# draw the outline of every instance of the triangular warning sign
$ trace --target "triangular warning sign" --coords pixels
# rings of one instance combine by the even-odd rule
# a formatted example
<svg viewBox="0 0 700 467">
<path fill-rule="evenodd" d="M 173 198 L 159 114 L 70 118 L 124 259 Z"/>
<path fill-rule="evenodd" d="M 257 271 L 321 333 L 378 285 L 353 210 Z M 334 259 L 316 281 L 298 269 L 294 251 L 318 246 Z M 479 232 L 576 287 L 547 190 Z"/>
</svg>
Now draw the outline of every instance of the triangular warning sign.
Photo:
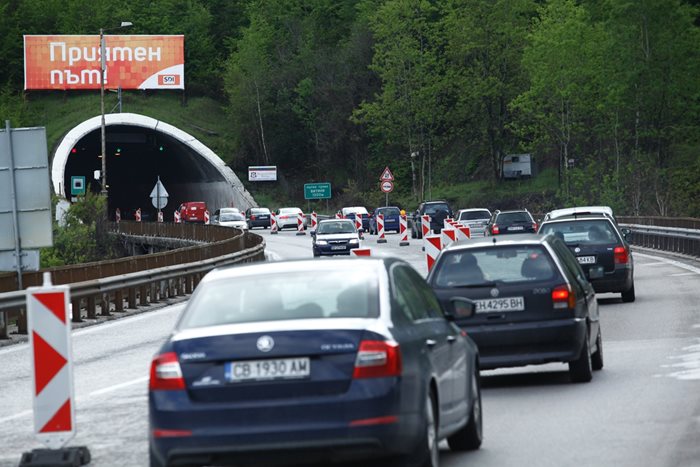
<svg viewBox="0 0 700 467">
<path fill-rule="evenodd" d="M 380 178 L 380 181 L 394 181 L 394 179 L 393 175 L 388 166 L 386 166 Z"/>
<path fill-rule="evenodd" d="M 33 331 L 34 362 L 35 372 L 35 394 L 38 395 L 54 377 L 66 364 L 67 360 L 59 353 L 38 334 Z"/>
</svg>

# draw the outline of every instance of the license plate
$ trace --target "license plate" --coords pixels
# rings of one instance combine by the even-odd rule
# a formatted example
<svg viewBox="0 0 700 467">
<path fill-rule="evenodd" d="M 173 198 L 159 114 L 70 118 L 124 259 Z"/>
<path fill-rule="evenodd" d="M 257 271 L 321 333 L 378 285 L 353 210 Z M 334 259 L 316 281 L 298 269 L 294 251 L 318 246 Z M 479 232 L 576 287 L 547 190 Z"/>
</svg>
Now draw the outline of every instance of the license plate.
<svg viewBox="0 0 700 467">
<path fill-rule="evenodd" d="M 475 300 L 476 310 L 477 313 L 522 311 L 525 309 L 524 304 L 524 297 L 509 297 L 507 298 L 499 298 L 479 300 Z"/>
<path fill-rule="evenodd" d="M 596 262 L 596 257 L 594 256 L 578 256 L 577 259 L 580 264 L 595 264 Z"/>
<path fill-rule="evenodd" d="M 341 245 L 338 246 L 331 246 L 331 250 L 345 250 L 347 246 Z"/>
<path fill-rule="evenodd" d="M 288 379 L 297 379 L 310 377 L 310 361 L 308 357 L 301 358 L 256 360 L 233 362 L 225 364 L 225 376 L 227 381 L 236 383 L 239 382 L 261 380 Z"/>
<path fill-rule="evenodd" d="M 524 230 L 524 227 L 522 226 L 512 226 L 508 228 L 509 231 L 513 230 L 514 231 L 520 231 Z"/>
</svg>

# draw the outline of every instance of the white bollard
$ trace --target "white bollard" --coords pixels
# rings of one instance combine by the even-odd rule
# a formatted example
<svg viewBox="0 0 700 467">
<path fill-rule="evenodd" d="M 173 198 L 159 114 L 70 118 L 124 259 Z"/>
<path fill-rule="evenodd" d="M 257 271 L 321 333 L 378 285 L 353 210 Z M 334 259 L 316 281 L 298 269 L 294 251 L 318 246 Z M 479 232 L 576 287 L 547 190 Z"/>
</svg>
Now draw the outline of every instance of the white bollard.
<svg viewBox="0 0 700 467">
<path fill-rule="evenodd" d="M 271 234 L 278 234 L 278 226 L 276 216 L 277 215 L 273 212 L 271 212 Z"/>
<path fill-rule="evenodd" d="M 377 239 L 377 243 L 387 243 L 387 241 L 385 237 L 384 216 L 381 214 L 379 214 L 376 219 L 377 223 L 377 227 L 379 238 Z"/>
<path fill-rule="evenodd" d="M 297 225 L 298 229 L 296 235 L 305 235 L 306 233 L 304 229 L 304 214 L 302 213 L 298 213 L 297 218 Z"/>
<path fill-rule="evenodd" d="M 399 245 L 402 246 L 408 246 L 409 244 L 408 236 L 407 219 L 406 215 L 401 215 L 400 218 L 400 229 L 401 239 Z"/>
<path fill-rule="evenodd" d="M 425 243 L 425 251 L 428 269 L 429 273 L 432 268 L 442 248 L 441 235 L 437 234 L 433 234 L 424 237 Z"/>
</svg>

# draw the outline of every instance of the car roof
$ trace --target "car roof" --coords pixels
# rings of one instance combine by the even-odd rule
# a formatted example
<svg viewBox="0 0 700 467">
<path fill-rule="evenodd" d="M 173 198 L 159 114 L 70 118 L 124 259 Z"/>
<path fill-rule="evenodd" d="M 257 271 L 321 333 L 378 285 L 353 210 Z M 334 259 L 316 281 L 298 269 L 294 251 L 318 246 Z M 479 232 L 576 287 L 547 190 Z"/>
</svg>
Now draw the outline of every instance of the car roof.
<svg viewBox="0 0 700 467">
<path fill-rule="evenodd" d="M 389 267 L 389 263 L 398 262 L 406 263 L 400 258 L 388 256 L 387 257 L 337 258 L 328 258 L 322 262 L 317 259 L 300 259 L 277 261 L 263 261 L 241 265 L 231 265 L 217 268 L 206 274 L 200 283 L 205 283 L 223 279 L 234 278 L 242 276 L 273 273 L 296 273 L 311 270 L 350 270 L 354 267 L 365 269 L 380 271 Z"/>
<path fill-rule="evenodd" d="M 573 207 L 553 210 L 546 214 L 545 219 L 555 219 L 566 216 L 577 216 L 589 214 L 606 215 L 614 218 L 613 211 L 609 206 L 583 206 L 579 207 Z"/>
<path fill-rule="evenodd" d="M 333 222 L 339 222 L 352 223 L 354 226 L 354 221 L 351 219 L 338 219 L 333 218 L 329 219 L 323 219 L 318 221 L 318 224 L 328 223 Z"/>
<path fill-rule="evenodd" d="M 600 220 L 607 222 L 615 226 L 615 221 L 610 217 L 604 214 L 600 213 L 590 213 L 586 214 L 572 216 L 565 216 L 552 219 L 547 219 L 541 222 L 541 226 L 548 224 L 565 223 L 581 221 Z"/>
<path fill-rule="evenodd" d="M 457 241 L 444 248 L 443 251 L 460 251 L 475 248 L 503 246 L 528 244 L 528 245 L 549 243 L 554 236 L 552 235 L 542 235 L 530 233 L 521 233 L 498 237 L 494 236 L 488 237 L 476 238 L 464 241 Z"/>
<path fill-rule="evenodd" d="M 489 209 L 485 208 L 469 208 L 467 209 L 460 209 L 457 211 L 458 213 L 467 212 L 484 211 L 491 212 Z"/>
</svg>

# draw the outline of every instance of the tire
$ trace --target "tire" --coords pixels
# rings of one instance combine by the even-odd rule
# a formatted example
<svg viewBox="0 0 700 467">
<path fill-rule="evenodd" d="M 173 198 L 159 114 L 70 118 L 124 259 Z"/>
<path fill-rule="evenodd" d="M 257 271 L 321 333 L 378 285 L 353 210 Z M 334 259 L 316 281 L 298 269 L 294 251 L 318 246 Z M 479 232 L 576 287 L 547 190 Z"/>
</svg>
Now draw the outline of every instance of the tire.
<svg viewBox="0 0 700 467">
<path fill-rule="evenodd" d="M 636 297 L 635 296 L 635 291 L 634 282 L 630 289 L 626 291 L 622 292 L 621 297 L 622 297 L 622 301 L 626 303 L 634 302 Z"/>
<path fill-rule="evenodd" d="M 416 239 L 417 237 L 416 238 L 416 233 L 414 229 L 412 227 L 411 230 L 411 237 L 412 239 Z"/>
<path fill-rule="evenodd" d="M 591 358 L 592 368 L 595 371 L 601 370 L 604 366 L 602 337 L 600 329 L 599 328 L 598 334 L 596 340 L 596 351 L 592 354 Z"/>
<path fill-rule="evenodd" d="M 580 383 L 592 381 L 592 362 L 588 332 L 586 332 L 584 342 L 579 356 L 576 360 L 569 362 L 569 373 L 572 382 Z"/>
<path fill-rule="evenodd" d="M 425 401 L 425 410 L 422 429 L 422 434 L 417 441 L 417 444 L 413 452 L 407 456 L 384 463 L 385 466 L 398 467 L 439 467 L 439 442 L 437 438 L 437 426 L 435 414 L 436 401 L 433 393 L 431 389 Z"/>
<path fill-rule="evenodd" d="M 468 422 L 461 430 L 448 437 L 447 441 L 451 450 L 456 451 L 463 451 L 476 450 L 481 446 L 483 439 L 483 416 L 481 400 L 480 379 L 480 374 L 477 368 L 472 379 L 471 390 L 474 395 L 472 405 Z"/>
</svg>

